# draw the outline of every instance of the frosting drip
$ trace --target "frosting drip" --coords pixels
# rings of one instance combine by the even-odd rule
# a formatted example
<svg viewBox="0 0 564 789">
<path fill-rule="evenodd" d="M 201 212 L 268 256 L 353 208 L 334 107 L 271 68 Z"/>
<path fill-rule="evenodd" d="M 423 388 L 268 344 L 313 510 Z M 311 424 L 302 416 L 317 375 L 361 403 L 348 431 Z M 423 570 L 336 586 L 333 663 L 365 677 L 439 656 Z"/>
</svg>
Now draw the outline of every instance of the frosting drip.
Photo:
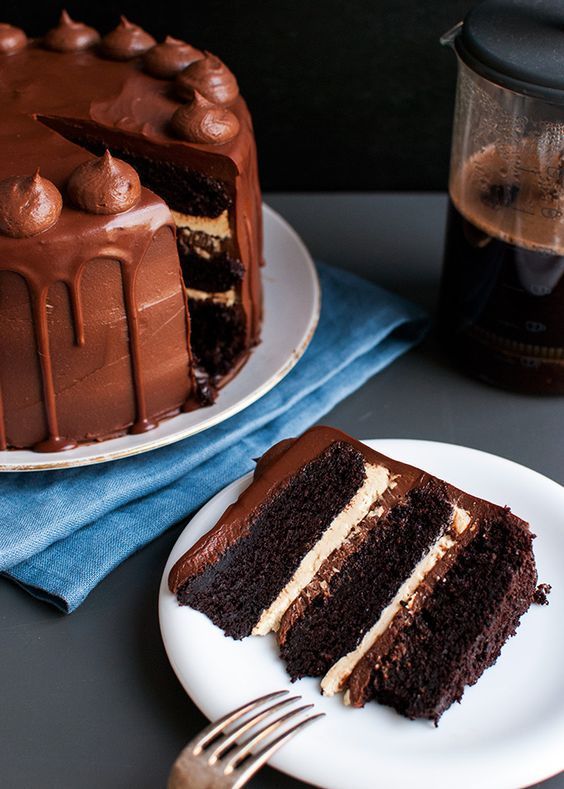
<svg viewBox="0 0 564 789">
<path fill-rule="evenodd" d="M 137 204 L 141 196 L 141 186 L 138 174 L 131 166 L 119 159 L 113 158 L 107 149 L 105 154 L 101 157 L 87 161 L 78 166 L 71 174 L 67 185 L 67 191 L 70 198 L 77 207 L 94 214 L 117 214 L 128 210 Z"/>
<path fill-rule="evenodd" d="M 164 41 L 150 49 L 144 56 L 143 62 L 146 71 L 153 76 L 165 79 L 171 79 L 188 66 L 204 57 L 201 51 L 181 40 L 168 36 Z"/>
<path fill-rule="evenodd" d="M 95 29 L 84 24 L 71 19 L 67 12 L 63 10 L 60 18 L 59 25 L 48 32 L 43 40 L 46 47 L 52 50 L 62 52 L 72 52 L 86 49 L 99 41 L 100 37 L 98 33 Z"/>
<path fill-rule="evenodd" d="M 239 132 L 240 124 L 235 114 L 228 109 L 217 105 L 204 98 L 198 91 L 194 91 L 193 99 L 191 103 L 178 108 L 173 115 L 171 122 L 173 130 L 182 138 L 192 143 L 213 144 L 221 144 L 232 140 Z"/>
<path fill-rule="evenodd" d="M 23 30 L 14 26 L 0 22 L 0 54 L 11 54 L 19 51 L 25 47 L 27 43 L 27 37 Z"/>
<path fill-rule="evenodd" d="M 55 224 L 61 213 L 63 203 L 61 194 L 55 185 L 47 179 L 41 177 L 38 169 L 33 176 L 15 176 L 7 178 L 0 182 L 0 232 L 7 236 L 14 238 L 23 238 L 36 235 L 48 229 Z"/>
<path fill-rule="evenodd" d="M 177 77 L 175 83 L 177 92 L 183 99 L 191 99 L 195 91 L 199 92 L 202 96 L 212 102 L 223 105 L 229 105 L 233 103 L 239 94 L 239 89 L 235 76 L 219 58 L 211 53 L 206 51 L 203 58 L 186 67 Z"/>
<path fill-rule="evenodd" d="M 154 38 L 140 27 L 130 22 L 125 16 L 121 16 L 119 25 L 102 39 L 101 50 L 104 55 L 111 59 L 123 61 L 128 60 L 143 54 L 148 50 L 155 46 L 156 42 Z"/>
</svg>

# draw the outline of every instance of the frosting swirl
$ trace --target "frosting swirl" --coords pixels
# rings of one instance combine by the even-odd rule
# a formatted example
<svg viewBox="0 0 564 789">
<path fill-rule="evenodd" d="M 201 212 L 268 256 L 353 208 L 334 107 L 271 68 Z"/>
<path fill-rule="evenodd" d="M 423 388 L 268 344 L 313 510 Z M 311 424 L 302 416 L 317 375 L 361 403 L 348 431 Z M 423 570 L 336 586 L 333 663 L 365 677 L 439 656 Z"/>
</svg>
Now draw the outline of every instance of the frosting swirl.
<svg viewBox="0 0 564 789">
<path fill-rule="evenodd" d="M 49 30 L 44 39 L 44 43 L 46 47 L 52 50 L 60 52 L 71 52 L 86 49 L 99 41 L 100 37 L 97 31 L 93 28 L 79 22 L 72 20 L 67 12 L 63 10 L 57 27 Z"/>
<path fill-rule="evenodd" d="M 240 124 L 238 119 L 232 111 L 209 101 L 194 89 L 192 102 L 179 107 L 172 116 L 171 123 L 173 130 L 182 138 L 193 143 L 218 144 L 226 143 L 233 139 L 238 133 Z"/>
<path fill-rule="evenodd" d="M 183 41 L 167 36 L 163 42 L 155 46 L 145 54 L 143 62 L 146 71 L 153 76 L 166 79 L 171 79 L 188 66 L 203 57 L 203 53 L 199 50 Z"/>
<path fill-rule="evenodd" d="M 70 198 L 75 205 L 85 211 L 96 214 L 117 214 L 128 210 L 137 204 L 141 195 L 141 186 L 138 174 L 130 165 L 119 159 L 113 158 L 107 149 L 102 157 L 89 160 L 76 167 L 71 174 L 67 183 L 67 191 Z"/>
<path fill-rule="evenodd" d="M 130 22 L 125 16 L 121 16 L 119 25 L 102 39 L 101 50 L 106 57 L 116 60 L 125 61 L 145 53 L 146 51 L 155 46 L 156 42 L 154 38 L 140 27 Z"/>
<path fill-rule="evenodd" d="M 191 99 L 195 91 L 199 92 L 203 97 L 216 104 L 229 105 L 236 99 L 239 93 L 238 85 L 234 75 L 218 57 L 206 51 L 203 58 L 191 64 L 178 75 L 175 83 L 178 94 L 183 98 Z"/>
<path fill-rule="evenodd" d="M 25 47 L 27 43 L 27 37 L 23 30 L 14 26 L 0 22 L 0 54 L 12 54 L 19 51 Z"/>
<path fill-rule="evenodd" d="M 0 232 L 13 238 L 23 238 L 36 235 L 48 229 L 55 224 L 61 213 L 63 202 L 61 194 L 55 185 L 47 179 L 40 176 L 38 169 L 33 176 L 13 176 L 0 181 Z"/>
</svg>

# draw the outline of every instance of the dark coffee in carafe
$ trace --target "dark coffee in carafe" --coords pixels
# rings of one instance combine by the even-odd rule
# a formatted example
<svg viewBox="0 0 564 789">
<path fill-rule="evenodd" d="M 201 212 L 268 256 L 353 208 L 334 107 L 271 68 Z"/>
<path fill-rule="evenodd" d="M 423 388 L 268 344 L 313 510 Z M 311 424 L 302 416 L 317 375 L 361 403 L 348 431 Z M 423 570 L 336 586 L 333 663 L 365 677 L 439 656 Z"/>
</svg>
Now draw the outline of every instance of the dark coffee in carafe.
<svg viewBox="0 0 564 789">
<path fill-rule="evenodd" d="M 492 146 L 473 156 L 452 180 L 440 304 L 440 323 L 443 336 L 454 357 L 472 372 L 490 383 L 524 391 L 564 392 L 564 250 L 560 245 L 560 233 L 554 231 L 561 221 L 560 192 L 564 178 L 564 162 L 544 163 L 544 174 L 539 172 L 540 164 L 535 154 L 522 146 L 520 152 L 499 151 Z"/>
</svg>

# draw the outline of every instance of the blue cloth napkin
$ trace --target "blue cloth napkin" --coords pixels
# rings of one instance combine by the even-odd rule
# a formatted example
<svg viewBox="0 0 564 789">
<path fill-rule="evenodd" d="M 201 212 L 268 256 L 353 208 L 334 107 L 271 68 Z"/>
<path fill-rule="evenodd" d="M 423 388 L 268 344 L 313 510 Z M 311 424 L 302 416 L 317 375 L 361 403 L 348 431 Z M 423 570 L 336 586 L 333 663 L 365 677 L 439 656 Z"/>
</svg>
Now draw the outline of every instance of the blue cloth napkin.
<svg viewBox="0 0 564 789">
<path fill-rule="evenodd" d="M 194 511 L 219 490 L 254 466 L 252 460 L 282 438 L 299 434 L 326 414 L 331 408 L 421 339 L 428 323 L 421 308 L 345 271 L 318 264 L 322 293 L 321 319 L 313 340 L 301 361 L 277 387 L 256 403 L 217 426 L 175 444 L 145 454 L 84 469 L 0 475 L 0 570 L 35 596 L 53 604 L 66 613 L 73 611 L 105 576 L 123 560 Z"/>
</svg>

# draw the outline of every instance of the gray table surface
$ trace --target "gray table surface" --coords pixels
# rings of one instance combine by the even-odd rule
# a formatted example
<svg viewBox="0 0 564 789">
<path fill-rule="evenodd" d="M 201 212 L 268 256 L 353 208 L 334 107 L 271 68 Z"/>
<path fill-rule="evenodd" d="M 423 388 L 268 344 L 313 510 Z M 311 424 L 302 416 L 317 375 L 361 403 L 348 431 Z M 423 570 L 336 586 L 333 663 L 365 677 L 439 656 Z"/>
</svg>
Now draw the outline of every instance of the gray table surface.
<svg viewBox="0 0 564 789">
<path fill-rule="evenodd" d="M 164 787 L 169 766 L 183 746 L 206 722 L 184 693 L 169 665 L 160 639 L 157 616 L 157 592 L 162 569 L 182 526 L 173 529 L 115 570 L 74 614 L 66 617 L 32 598 L 6 580 L 0 578 L 0 785 L 5 789 L 98 789 Z M 447 366 L 430 339 L 422 347 L 408 354 L 362 387 L 322 420 L 360 437 L 404 437 L 439 440 L 474 447 L 505 456 L 564 483 L 563 448 L 554 431 L 562 422 L 563 400 L 507 394 L 468 379 Z M 357 272 L 432 309 L 436 298 L 440 268 L 446 198 L 440 195 L 308 195 L 270 195 L 266 200 L 295 226 L 315 257 Z M 305 785 L 267 768 L 251 784 L 262 789 L 292 789 Z M 563 774 L 542 784 L 547 789 L 564 789 Z"/>
</svg>

